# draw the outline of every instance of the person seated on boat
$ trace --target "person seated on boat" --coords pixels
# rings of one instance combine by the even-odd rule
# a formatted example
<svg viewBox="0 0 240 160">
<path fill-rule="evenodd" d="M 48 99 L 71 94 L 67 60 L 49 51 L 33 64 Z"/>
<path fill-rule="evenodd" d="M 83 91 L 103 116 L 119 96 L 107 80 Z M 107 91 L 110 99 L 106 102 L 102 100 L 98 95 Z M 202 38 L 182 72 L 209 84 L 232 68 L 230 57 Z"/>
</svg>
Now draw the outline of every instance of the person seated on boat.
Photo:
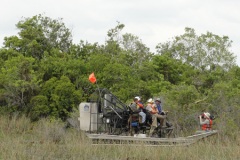
<svg viewBox="0 0 240 160">
<path fill-rule="evenodd" d="M 141 103 L 141 98 L 140 97 L 136 97 L 135 96 L 134 101 L 130 106 L 131 110 L 134 112 L 138 112 L 138 113 L 141 117 L 141 121 L 138 123 L 144 123 L 146 119 L 146 115 L 143 111 L 144 107 L 142 101 Z"/>
<path fill-rule="evenodd" d="M 158 98 L 155 100 L 155 104 L 158 110 L 158 114 L 163 115 L 167 115 L 168 111 L 163 111 L 161 104 L 161 100 L 162 99 Z"/>
<path fill-rule="evenodd" d="M 139 110 L 137 108 L 137 104 L 134 102 L 132 102 L 129 106 L 131 113 L 139 113 Z"/>
<path fill-rule="evenodd" d="M 166 122 L 165 118 L 166 120 L 166 115 L 159 114 L 159 112 L 157 106 L 154 102 L 152 98 L 151 97 L 148 101 L 148 104 L 146 109 L 151 113 L 152 117 L 155 117 L 160 120 L 160 126 L 162 127 L 166 127 Z M 155 125 L 155 121 L 153 120 L 154 121 L 153 124 L 153 125 L 158 126 L 157 125 L 157 123 L 156 121 L 156 125 Z"/>
<path fill-rule="evenodd" d="M 152 115 L 149 110 L 151 110 L 151 107 L 152 103 L 147 102 L 146 108 L 145 108 L 144 112 L 146 115 L 146 120 L 145 125 L 147 126 L 151 126 L 153 121 L 152 119 Z"/>
<path fill-rule="evenodd" d="M 212 130 L 212 119 L 210 118 L 210 114 L 211 113 L 205 112 L 202 114 L 198 116 L 201 127 L 202 130 L 207 131 Z"/>
<path fill-rule="evenodd" d="M 158 98 L 155 100 L 155 104 L 157 107 L 159 116 L 160 115 L 166 115 L 166 119 L 167 117 L 168 111 L 164 111 L 161 104 L 161 100 L 162 99 Z M 167 127 L 171 127 L 173 125 L 171 123 L 166 120 L 164 121 L 166 121 L 166 125 Z M 160 123 L 160 121 L 158 118 L 158 123 Z"/>
<path fill-rule="evenodd" d="M 149 134 L 150 137 L 157 126 L 158 128 L 158 124 L 157 119 L 161 120 L 160 121 L 160 127 L 162 128 L 166 128 L 166 115 L 161 115 L 157 113 L 159 113 L 157 107 L 152 98 L 151 98 L 147 101 L 147 105 L 146 109 L 151 113 L 152 117 L 152 123 L 151 128 Z"/>
</svg>

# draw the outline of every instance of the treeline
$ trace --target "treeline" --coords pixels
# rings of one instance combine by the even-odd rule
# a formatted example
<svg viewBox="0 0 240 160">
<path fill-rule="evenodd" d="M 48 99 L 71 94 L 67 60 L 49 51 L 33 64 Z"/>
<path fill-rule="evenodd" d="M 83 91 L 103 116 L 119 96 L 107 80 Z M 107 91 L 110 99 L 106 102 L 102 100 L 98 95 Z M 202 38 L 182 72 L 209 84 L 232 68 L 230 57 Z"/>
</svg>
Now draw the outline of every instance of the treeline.
<svg viewBox="0 0 240 160">
<path fill-rule="evenodd" d="M 18 22 L 16 26 L 19 31 L 17 35 L 4 38 L 4 45 L 0 50 L 0 108 L 3 114 L 17 112 L 26 114 L 33 120 L 37 120 L 42 117 L 58 118 L 65 120 L 78 105 L 81 101 L 86 101 L 96 88 L 96 85 L 92 84 L 88 81 L 88 76 L 93 72 L 95 73 L 99 87 L 108 89 L 120 98 L 124 103 L 129 103 L 134 96 L 141 96 L 144 101 L 151 97 L 161 97 L 163 102 L 163 107 L 170 111 L 170 116 L 175 125 L 181 130 L 196 127 L 197 115 L 206 109 L 217 117 L 215 127 L 230 134 L 227 130 L 238 130 L 240 122 L 240 114 L 239 110 L 240 104 L 240 69 L 235 63 L 236 58 L 230 50 L 232 41 L 226 36 L 221 36 L 208 32 L 197 36 L 193 28 L 185 28 L 185 34 L 175 37 L 170 41 L 156 45 L 156 53 L 151 53 L 148 47 L 142 42 L 140 38 L 130 33 L 120 34 L 124 28 L 124 24 L 119 23 L 112 29 L 107 32 L 107 40 L 103 45 L 81 41 L 77 44 L 73 44 L 71 31 L 65 25 L 61 19 L 52 19 L 41 15 L 37 15 L 30 18 L 26 18 Z"/>
</svg>

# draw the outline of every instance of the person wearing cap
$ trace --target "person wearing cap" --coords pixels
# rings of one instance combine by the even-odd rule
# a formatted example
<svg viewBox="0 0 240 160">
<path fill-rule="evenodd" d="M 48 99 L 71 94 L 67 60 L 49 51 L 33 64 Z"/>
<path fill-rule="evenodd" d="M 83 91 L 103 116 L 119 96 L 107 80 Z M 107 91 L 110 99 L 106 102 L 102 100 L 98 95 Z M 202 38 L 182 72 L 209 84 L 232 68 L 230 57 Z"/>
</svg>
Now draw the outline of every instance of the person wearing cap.
<svg viewBox="0 0 240 160">
<path fill-rule="evenodd" d="M 146 115 L 143 111 L 144 107 L 143 103 L 141 102 L 141 98 L 137 96 L 137 97 L 134 98 L 134 103 L 136 103 L 137 107 L 138 111 L 139 109 L 139 114 L 141 117 L 141 122 L 139 123 L 144 123 L 146 119 Z"/>
<path fill-rule="evenodd" d="M 161 99 L 159 98 L 158 97 L 155 101 L 156 107 L 157 105 L 158 113 L 159 114 L 163 113 L 162 112 Z"/>
<path fill-rule="evenodd" d="M 140 109 L 143 109 L 144 107 L 143 103 L 141 102 L 141 98 L 138 96 L 137 95 L 134 99 L 134 101 L 137 105 L 139 110 Z"/>
<path fill-rule="evenodd" d="M 212 129 L 212 120 L 210 118 L 210 113 L 206 112 L 203 113 L 203 114 L 199 116 L 199 119 L 202 131 L 203 130 L 208 131 Z"/>
</svg>

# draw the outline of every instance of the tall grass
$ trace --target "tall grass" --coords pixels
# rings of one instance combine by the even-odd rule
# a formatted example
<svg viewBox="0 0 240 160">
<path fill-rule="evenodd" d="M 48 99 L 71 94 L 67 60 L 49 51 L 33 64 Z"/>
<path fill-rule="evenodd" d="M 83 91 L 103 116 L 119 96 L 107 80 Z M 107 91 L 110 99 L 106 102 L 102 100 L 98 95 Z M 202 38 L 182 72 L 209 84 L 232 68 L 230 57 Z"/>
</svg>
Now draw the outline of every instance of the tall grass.
<svg viewBox="0 0 240 160">
<path fill-rule="evenodd" d="M 194 159 L 207 160 L 213 160 L 240 159 L 239 146 L 240 138 L 238 137 L 233 141 L 221 135 L 214 136 L 187 147 L 157 147 L 125 145 L 108 145 L 102 146 L 100 145 L 96 146 L 92 145 L 90 140 L 86 137 L 84 133 L 71 128 L 65 129 L 65 124 L 60 121 L 51 121 L 47 119 L 43 119 L 35 123 L 31 123 L 29 119 L 24 116 L 16 116 L 9 117 L 7 116 L 0 116 L 0 159 L 21 160 L 32 159 L 36 160 L 49 159 L 56 159 L 65 160 L 69 159 L 74 160 L 116 160 L 149 160 L 153 159 L 176 160 L 190 160 Z"/>
</svg>

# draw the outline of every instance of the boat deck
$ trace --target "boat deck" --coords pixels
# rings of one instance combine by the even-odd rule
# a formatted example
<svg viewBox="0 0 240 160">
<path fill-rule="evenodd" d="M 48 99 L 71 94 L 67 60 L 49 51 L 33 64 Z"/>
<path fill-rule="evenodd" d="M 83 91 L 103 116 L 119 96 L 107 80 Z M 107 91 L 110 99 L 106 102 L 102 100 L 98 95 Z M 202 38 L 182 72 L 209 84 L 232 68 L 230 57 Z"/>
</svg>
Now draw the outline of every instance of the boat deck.
<svg viewBox="0 0 240 160">
<path fill-rule="evenodd" d="M 91 139 L 93 145 L 121 145 L 125 144 L 130 145 L 140 145 L 159 146 L 187 146 L 192 144 L 196 142 L 201 139 L 217 134 L 217 131 L 215 130 L 211 131 L 207 131 L 209 132 L 203 131 L 198 131 L 193 135 L 185 137 L 171 138 L 157 138 L 149 137 L 137 136 L 121 136 L 117 135 L 97 134 L 87 134 L 87 137 Z"/>
</svg>

